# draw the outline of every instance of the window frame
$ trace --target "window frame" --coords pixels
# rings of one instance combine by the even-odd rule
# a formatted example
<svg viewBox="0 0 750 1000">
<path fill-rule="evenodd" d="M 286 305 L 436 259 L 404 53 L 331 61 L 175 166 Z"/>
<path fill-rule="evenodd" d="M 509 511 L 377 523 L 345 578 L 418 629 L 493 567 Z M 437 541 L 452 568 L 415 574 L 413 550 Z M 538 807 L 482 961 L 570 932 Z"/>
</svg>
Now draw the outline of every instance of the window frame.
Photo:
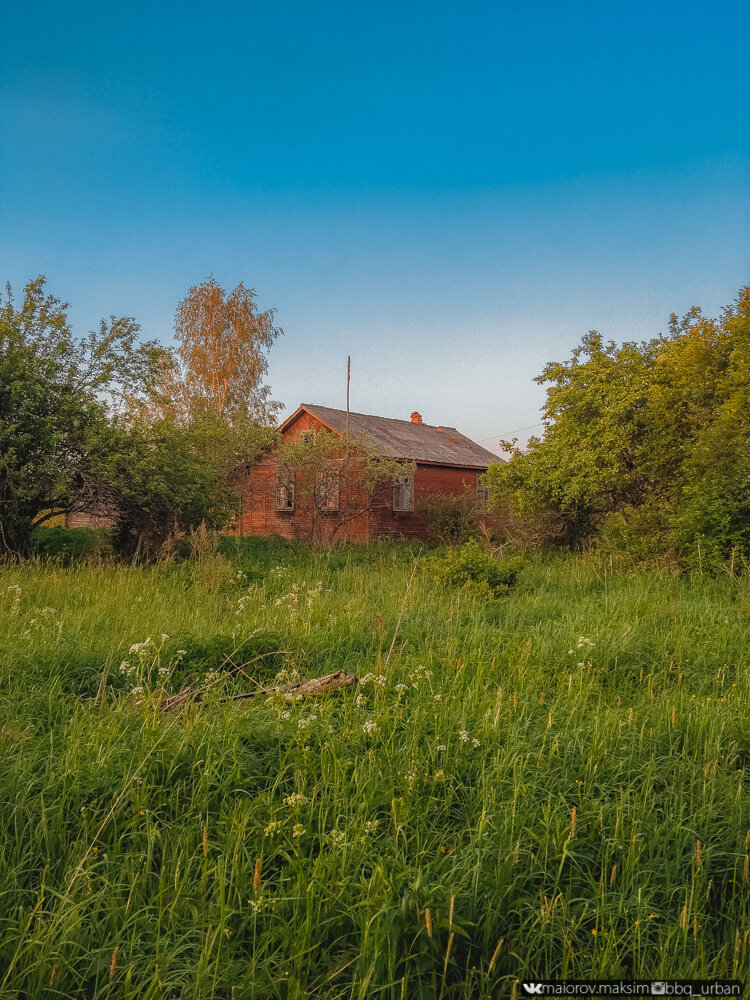
<svg viewBox="0 0 750 1000">
<path fill-rule="evenodd" d="M 414 511 L 414 473 L 405 473 L 394 478 L 393 489 L 392 508 L 395 513 L 406 513 Z M 404 491 L 404 487 L 407 487 L 407 498 L 405 502 L 402 499 Z"/>
<path fill-rule="evenodd" d="M 477 507 L 480 512 L 488 512 L 491 495 L 490 488 L 481 480 L 485 473 L 476 472 L 476 489 Z"/>
<path fill-rule="evenodd" d="M 340 474 L 338 469 L 323 469 L 316 472 L 316 478 L 314 494 L 315 505 L 317 510 L 323 513 L 338 513 L 340 509 Z"/>
<path fill-rule="evenodd" d="M 294 478 L 293 474 L 283 473 L 277 470 L 274 475 L 274 511 L 278 513 L 285 513 L 294 512 L 295 508 L 296 495 Z M 286 503 L 281 503 L 281 496 L 283 490 L 286 494 Z"/>
</svg>

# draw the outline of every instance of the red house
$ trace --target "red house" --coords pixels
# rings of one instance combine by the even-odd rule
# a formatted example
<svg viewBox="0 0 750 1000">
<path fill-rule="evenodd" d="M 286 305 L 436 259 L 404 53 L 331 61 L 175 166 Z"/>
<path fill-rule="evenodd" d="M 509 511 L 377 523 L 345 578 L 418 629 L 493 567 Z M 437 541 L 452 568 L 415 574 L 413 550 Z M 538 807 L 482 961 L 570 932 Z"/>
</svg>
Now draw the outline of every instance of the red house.
<svg viewBox="0 0 750 1000">
<path fill-rule="evenodd" d="M 488 493 L 480 478 L 490 465 L 503 460 L 469 439 L 454 428 L 424 424 L 419 413 L 412 413 L 410 421 L 353 413 L 317 405 L 302 404 L 278 429 L 286 441 L 311 442 L 321 430 L 356 442 L 367 441 L 380 455 L 410 463 L 414 471 L 386 482 L 374 497 L 341 477 L 334 461 L 328 469 L 318 472 L 313 493 L 303 497 L 294 472 L 281 466 L 273 450 L 254 467 L 241 485 L 243 506 L 234 526 L 237 535 L 278 535 L 291 539 L 313 535 L 322 542 L 338 539 L 362 542 L 385 537 L 422 538 L 427 535 L 427 523 L 418 510 L 420 499 L 431 494 L 457 495 L 469 490 L 476 491 L 479 505 L 485 505 Z"/>
</svg>

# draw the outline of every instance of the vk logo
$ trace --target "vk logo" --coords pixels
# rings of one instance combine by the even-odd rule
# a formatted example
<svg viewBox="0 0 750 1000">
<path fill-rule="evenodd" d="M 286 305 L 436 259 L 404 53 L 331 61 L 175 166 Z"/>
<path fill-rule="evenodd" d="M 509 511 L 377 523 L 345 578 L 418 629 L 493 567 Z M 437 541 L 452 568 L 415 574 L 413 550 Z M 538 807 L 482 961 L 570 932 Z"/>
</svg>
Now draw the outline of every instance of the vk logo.
<svg viewBox="0 0 750 1000">
<path fill-rule="evenodd" d="M 542 991 L 543 983 L 523 983 L 523 987 L 527 994 L 532 995 L 541 995 Z"/>
</svg>

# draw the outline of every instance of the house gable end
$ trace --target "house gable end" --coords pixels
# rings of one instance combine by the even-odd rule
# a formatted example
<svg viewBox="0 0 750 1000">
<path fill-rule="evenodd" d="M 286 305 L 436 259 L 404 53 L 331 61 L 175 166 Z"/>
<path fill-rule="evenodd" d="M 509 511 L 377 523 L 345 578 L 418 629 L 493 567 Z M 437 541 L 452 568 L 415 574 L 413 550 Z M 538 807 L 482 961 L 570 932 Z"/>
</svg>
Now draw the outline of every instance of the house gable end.
<svg viewBox="0 0 750 1000">
<path fill-rule="evenodd" d="M 319 416 L 310 412 L 306 407 L 302 406 L 280 425 L 279 432 L 285 441 L 297 441 L 305 431 L 318 431 L 325 430 L 336 434 L 340 433 Z"/>
</svg>

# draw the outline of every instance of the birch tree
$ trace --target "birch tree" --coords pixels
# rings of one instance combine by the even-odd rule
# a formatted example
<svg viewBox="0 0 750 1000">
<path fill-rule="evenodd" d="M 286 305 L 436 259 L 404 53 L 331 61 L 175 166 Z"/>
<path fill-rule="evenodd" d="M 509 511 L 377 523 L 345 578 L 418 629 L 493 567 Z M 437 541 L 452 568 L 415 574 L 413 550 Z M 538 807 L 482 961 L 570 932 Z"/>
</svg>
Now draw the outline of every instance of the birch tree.
<svg viewBox="0 0 750 1000">
<path fill-rule="evenodd" d="M 267 353 L 275 339 L 284 332 L 274 324 L 275 310 L 271 308 L 262 311 L 257 308 L 255 290 L 240 283 L 228 295 L 213 276 L 191 289 L 176 310 L 175 329 L 178 346 L 176 368 L 166 374 L 174 404 L 192 410 L 191 417 L 203 410 L 211 410 L 229 422 L 270 423 L 280 406 L 270 399 L 270 389 L 263 383 L 268 370 Z"/>
</svg>

